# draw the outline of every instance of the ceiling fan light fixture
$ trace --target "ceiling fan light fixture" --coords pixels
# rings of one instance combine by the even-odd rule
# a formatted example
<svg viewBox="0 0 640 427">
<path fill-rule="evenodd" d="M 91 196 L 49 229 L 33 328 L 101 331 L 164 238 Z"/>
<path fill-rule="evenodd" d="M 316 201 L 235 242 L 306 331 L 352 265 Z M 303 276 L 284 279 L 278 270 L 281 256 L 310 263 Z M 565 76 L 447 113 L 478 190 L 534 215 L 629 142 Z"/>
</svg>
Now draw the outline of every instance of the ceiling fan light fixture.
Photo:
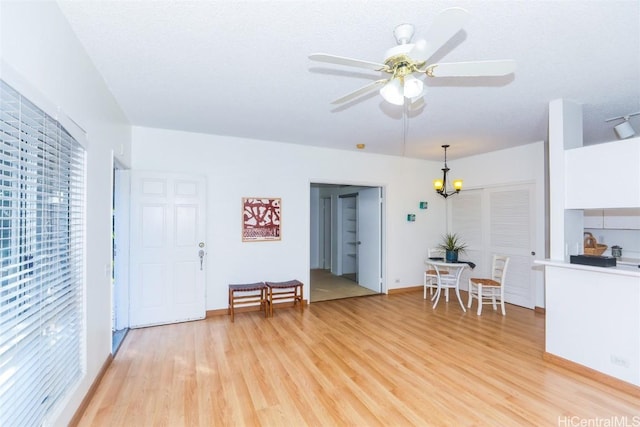
<svg viewBox="0 0 640 427">
<path fill-rule="evenodd" d="M 397 26 L 393 34 L 398 44 L 386 51 L 383 63 L 368 61 L 322 53 L 313 54 L 308 57 L 313 60 L 368 69 L 385 73 L 391 77 L 381 79 L 339 98 L 331 103 L 337 104 L 347 102 L 377 89 L 386 102 L 399 106 L 404 106 L 407 98 L 412 106 L 415 99 L 422 98 L 424 89 L 424 81 L 417 79 L 414 73 L 420 73 L 419 78 L 423 73 L 427 77 L 489 77 L 502 76 L 515 72 L 515 60 L 474 61 L 447 63 L 427 63 L 437 51 L 441 48 L 465 26 L 469 13 L 460 7 L 450 7 L 438 14 L 427 33 L 426 38 L 412 41 L 414 34 L 414 25 L 405 23 Z M 385 86 L 379 90 L 380 84 Z"/>
<path fill-rule="evenodd" d="M 400 106 L 404 105 L 404 93 L 401 80 L 396 78 L 393 78 L 386 84 L 380 89 L 380 93 L 384 100 L 392 104 Z"/>
<path fill-rule="evenodd" d="M 421 95 L 423 90 L 424 83 L 413 75 L 408 75 L 404 77 L 404 96 L 407 98 L 415 98 Z"/>
</svg>

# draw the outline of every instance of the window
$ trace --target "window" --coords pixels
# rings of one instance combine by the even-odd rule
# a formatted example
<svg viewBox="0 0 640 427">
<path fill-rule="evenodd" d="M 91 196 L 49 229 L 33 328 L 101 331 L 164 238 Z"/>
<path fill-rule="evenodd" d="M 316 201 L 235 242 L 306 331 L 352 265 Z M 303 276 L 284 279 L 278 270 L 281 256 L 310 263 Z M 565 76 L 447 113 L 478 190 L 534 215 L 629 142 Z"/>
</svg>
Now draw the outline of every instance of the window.
<svg viewBox="0 0 640 427">
<path fill-rule="evenodd" d="M 82 376 L 84 368 L 83 336 L 84 222 L 84 150 L 59 123 L 0 80 L 0 391 L 0 425 L 41 425 Z"/>
</svg>

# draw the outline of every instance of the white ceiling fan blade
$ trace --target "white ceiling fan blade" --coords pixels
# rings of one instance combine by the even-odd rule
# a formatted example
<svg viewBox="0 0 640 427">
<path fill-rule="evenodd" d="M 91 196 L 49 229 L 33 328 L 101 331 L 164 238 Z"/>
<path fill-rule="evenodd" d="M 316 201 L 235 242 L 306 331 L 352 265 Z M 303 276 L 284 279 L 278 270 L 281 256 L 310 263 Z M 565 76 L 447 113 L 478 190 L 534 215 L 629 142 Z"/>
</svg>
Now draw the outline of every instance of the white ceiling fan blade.
<svg viewBox="0 0 640 427">
<path fill-rule="evenodd" d="M 467 22 L 469 14 L 465 9 L 458 7 L 453 7 L 444 10 L 436 16 L 434 22 L 427 32 L 424 40 L 418 40 L 408 56 L 417 61 L 424 61 L 428 59 L 461 29 Z"/>
<path fill-rule="evenodd" d="M 384 64 L 367 61 L 345 57 L 338 56 L 324 53 L 314 53 L 309 56 L 309 59 L 316 61 L 331 63 L 341 65 L 351 66 L 369 69 L 379 71 L 384 71 L 388 70 L 388 66 Z"/>
<path fill-rule="evenodd" d="M 382 79 L 373 82 L 360 88 L 341 97 L 331 102 L 333 104 L 340 104 L 349 101 L 367 93 L 386 83 L 390 79 Z"/>
<path fill-rule="evenodd" d="M 464 77 L 487 76 L 503 76 L 514 72 L 516 68 L 516 62 L 513 60 L 491 60 L 487 61 L 478 61 L 450 63 L 440 63 L 429 66 L 424 72 L 431 77 Z"/>
</svg>

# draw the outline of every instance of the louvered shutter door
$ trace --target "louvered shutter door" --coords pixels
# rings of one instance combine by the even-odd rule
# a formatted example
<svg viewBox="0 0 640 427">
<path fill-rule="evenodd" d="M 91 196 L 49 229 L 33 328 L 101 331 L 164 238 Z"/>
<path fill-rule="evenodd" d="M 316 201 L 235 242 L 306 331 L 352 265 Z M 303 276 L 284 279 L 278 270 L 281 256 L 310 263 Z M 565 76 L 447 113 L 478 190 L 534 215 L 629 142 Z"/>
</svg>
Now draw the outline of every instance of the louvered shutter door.
<svg viewBox="0 0 640 427">
<path fill-rule="evenodd" d="M 506 255 L 510 257 L 505 286 L 505 301 L 532 309 L 535 304 L 535 298 L 532 274 L 531 250 L 534 246 L 532 241 L 533 231 L 531 197 L 531 192 L 528 187 L 516 188 L 509 189 L 493 189 L 489 192 L 490 206 L 490 225 L 489 252 Z"/>
<path fill-rule="evenodd" d="M 476 266 L 474 270 L 466 269 L 460 281 L 461 289 L 467 289 L 468 277 L 489 277 L 493 254 L 506 255 L 510 257 L 505 290 L 505 301 L 532 309 L 535 304 L 535 285 L 533 272 L 531 251 L 534 246 L 534 216 L 532 202 L 533 186 L 528 184 L 523 185 L 499 187 L 463 191 L 451 199 L 450 230 L 459 234 L 469 247 L 460 259 L 474 262 Z"/>
</svg>

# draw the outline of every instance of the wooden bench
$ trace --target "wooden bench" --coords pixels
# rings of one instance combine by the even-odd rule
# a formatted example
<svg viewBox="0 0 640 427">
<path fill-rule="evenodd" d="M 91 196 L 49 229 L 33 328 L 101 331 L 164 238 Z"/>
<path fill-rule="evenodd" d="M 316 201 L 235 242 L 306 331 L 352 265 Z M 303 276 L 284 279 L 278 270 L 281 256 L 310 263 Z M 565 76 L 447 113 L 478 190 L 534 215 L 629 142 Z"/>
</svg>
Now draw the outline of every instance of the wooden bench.
<svg viewBox="0 0 640 427">
<path fill-rule="evenodd" d="M 297 280 L 289 280 L 291 281 L 277 282 L 266 282 L 267 292 L 267 300 L 269 315 L 273 317 L 273 306 L 275 301 L 282 300 L 293 300 L 294 308 L 296 303 L 300 303 L 300 309 L 302 313 L 304 310 L 303 287 L 303 283 Z"/>
<path fill-rule="evenodd" d="M 256 303 L 260 303 L 260 310 L 265 310 L 265 318 L 268 314 L 267 307 L 267 288 L 264 282 L 255 282 L 257 283 L 245 284 L 228 284 L 229 291 L 228 304 L 228 312 L 231 317 L 231 321 L 234 322 L 234 316 L 235 308 L 239 305 L 245 306 L 249 304 Z"/>
</svg>

